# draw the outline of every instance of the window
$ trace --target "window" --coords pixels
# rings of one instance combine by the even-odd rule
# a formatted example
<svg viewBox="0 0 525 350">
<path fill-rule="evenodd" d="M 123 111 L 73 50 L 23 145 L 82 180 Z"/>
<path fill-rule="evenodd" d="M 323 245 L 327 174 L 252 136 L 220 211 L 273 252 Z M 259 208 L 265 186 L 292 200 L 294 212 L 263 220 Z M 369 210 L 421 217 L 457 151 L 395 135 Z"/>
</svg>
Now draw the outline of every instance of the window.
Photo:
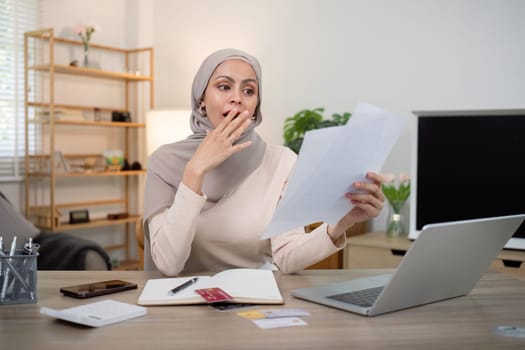
<svg viewBox="0 0 525 350">
<path fill-rule="evenodd" d="M 24 153 L 24 32 L 37 29 L 40 25 L 40 0 L 0 0 L 0 181 L 9 180 L 21 180 L 23 175 Z"/>
</svg>

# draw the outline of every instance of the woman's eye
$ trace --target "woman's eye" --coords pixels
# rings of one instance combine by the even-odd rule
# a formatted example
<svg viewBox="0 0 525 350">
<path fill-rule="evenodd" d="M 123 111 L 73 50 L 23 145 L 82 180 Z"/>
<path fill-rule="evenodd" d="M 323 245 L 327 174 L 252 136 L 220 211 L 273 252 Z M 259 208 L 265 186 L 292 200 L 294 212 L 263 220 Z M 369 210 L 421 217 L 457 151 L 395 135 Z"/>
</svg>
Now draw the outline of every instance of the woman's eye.
<svg viewBox="0 0 525 350">
<path fill-rule="evenodd" d="M 219 86 L 218 84 L 218 89 L 224 91 L 226 91 L 230 89 L 229 85 L 224 84 L 220 84 Z"/>
<path fill-rule="evenodd" d="M 250 96 L 254 94 L 255 92 L 255 90 L 251 88 L 245 88 L 244 91 L 244 93 Z"/>
</svg>

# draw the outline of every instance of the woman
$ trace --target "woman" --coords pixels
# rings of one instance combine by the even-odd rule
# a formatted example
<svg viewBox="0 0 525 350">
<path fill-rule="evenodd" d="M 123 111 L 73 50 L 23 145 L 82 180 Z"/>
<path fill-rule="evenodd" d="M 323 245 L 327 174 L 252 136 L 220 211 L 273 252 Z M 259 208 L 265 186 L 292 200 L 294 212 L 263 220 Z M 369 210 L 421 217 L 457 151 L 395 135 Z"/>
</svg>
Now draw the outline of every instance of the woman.
<svg viewBox="0 0 525 350">
<path fill-rule="evenodd" d="M 173 276 L 178 274 L 221 270 L 237 267 L 256 268 L 274 266 L 286 273 L 299 271 L 343 248 L 346 240 L 345 231 L 355 223 L 377 216 L 383 205 L 384 197 L 381 191 L 381 176 L 368 172 L 367 177 L 371 182 L 353 183 L 359 193 L 345 195 L 355 206 L 333 226 L 324 224 L 307 235 L 301 227 L 266 240 L 258 239 L 273 216 L 297 157 L 289 148 L 266 144 L 253 130 L 262 122 L 261 105 L 261 67 L 255 58 L 241 51 L 226 49 L 215 52 L 205 59 L 195 76 L 192 88 L 192 105 L 191 126 L 193 134 L 185 140 L 160 147 L 150 158 L 146 185 L 144 214 L 146 238 L 145 245 L 145 269 L 152 268 L 151 261 L 165 275 Z"/>
</svg>

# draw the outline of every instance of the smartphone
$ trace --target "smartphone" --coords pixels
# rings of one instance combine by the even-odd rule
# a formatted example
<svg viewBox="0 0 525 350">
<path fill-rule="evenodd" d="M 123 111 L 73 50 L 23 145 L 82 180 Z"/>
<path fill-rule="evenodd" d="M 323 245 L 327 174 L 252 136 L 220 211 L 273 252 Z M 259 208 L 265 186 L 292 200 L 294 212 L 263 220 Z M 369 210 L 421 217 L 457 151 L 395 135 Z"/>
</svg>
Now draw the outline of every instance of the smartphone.
<svg viewBox="0 0 525 350">
<path fill-rule="evenodd" d="M 137 284 L 121 280 L 106 280 L 108 281 L 103 281 L 86 284 L 64 287 L 60 288 L 60 292 L 61 292 L 66 296 L 83 299 L 93 297 L 114 293 L 137 288 Z"/>
</svg>

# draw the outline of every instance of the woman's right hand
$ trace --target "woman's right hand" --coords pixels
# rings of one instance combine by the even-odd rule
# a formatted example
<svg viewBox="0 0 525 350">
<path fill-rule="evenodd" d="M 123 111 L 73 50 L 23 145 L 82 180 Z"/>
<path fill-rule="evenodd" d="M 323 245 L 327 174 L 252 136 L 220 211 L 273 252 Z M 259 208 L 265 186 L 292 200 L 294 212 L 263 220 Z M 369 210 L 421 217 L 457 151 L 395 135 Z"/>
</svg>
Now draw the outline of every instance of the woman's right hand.
<svg viewBox="0 0 525 350">
<path fill-rule="evenodd" d="M 220 124 L 214 129 L 208 132 L 206 136 L 192 157 L 187 164 L 182 178 L 182 182 L 196 193 L 202 194 L 201 190 L 203 178 L 206 173 L 219 165 L 232 155 L 250 146 L 252 142 L 248 141 L 237 144 L 234 143 L 251 124 L 251 117 L 250 112 L 246 111 L 235 117 L 239 112 L 237 108 L 233 108 Z"/>
</svg>

